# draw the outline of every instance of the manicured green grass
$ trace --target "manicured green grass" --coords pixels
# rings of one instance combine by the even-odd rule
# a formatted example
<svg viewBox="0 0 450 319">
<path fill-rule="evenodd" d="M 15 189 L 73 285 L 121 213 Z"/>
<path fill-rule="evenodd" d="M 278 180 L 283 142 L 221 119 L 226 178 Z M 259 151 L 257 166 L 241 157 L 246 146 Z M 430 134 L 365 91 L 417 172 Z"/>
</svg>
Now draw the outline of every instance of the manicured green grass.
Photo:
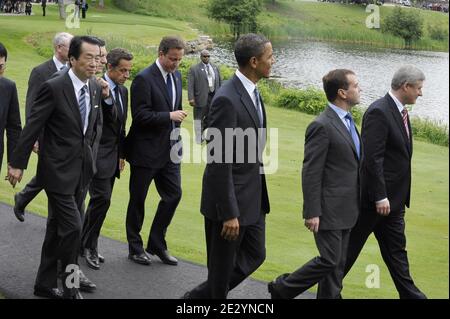
<svg viewBox="0 0 450 319">
<path fill-rule="evenodd" d="M 284 272 L 291 272 L 317 254 L 312 235 L 304 226 L 301 218 L 302 196 L 300 176 L 303 153 L 304 132 L 313 116 L 294 111 L 267 106 L 269 127 L 278 128 L 279 142 L 278 172 L 267 177 L 272 211 L 267 217 L 267 260 L 252 277 L 263 280 L 270 280 Z M 414 147 L 412 208 L 407 211 L 408 250 L 412 273 L 416 283 L 430 298 L 448 298 L 448 201 L 448 163 L 449 153 L 448 148 L 417 141 Z M 167 234 L 168 245 L 173 253 L 178 257 L 205 265 L 206 260 L 203 219 L 199 211 L 202 177 L 204 164 L 186 164 L 182 164 L 182 179 L 183 197 Z M 5 43 L 10 51 L 6 76 L 16 81 L 18 85 L 22 117 L 28 76 L 32 67 L 45 60 L 26 41 L 32 32 L 39 32 L 46 36 L 42 41 L 48 41 L 51 34 L 61 29 L 59 20 L 34 16 L 29 21 L 24 17 L 0 17 L 0 29 L 8 31 L 8 39 L 0 35 L 0 41 Z M 343 294 L 344 298 L 398 298 L 381 257 L 376 243 L 372 237 L 346 280 Z M 141 29 L 171 32 L 173 28 L 154 27 L 153 17 L 137 16 L 112 10 L 110 15 L 108 10 L 102 13 L 105 23 L 90 21 L 76 34 L 85 33 L 87 28 L 92 28 L 92 34 L 104 35 L 121 33 L 131 40 L 137 36 L 136 31 Z M 111 207 L 102 230 L 102 235 L 126 242 L 125 221 L 128 198 L 129 165 L 120 180 L 116 182 Z M 13 204 L 13 194 L 21 189 L 35 173 L 36 156 L 32 155 L 23 180 L 15 190 L 4 180 L 0 185 L 0 201 Z M 153 184 L 146 203 L 147 213 L 142 232 L 143 239 L 147 238 L 158 200 L 158 196 Z M 381 271 L 381 287 L 377 289 L 367 289 L 364 284 L 367 274 L 364 267 L 369 264 L 379 264 Z M 45 216 L 47 211 L 46 195 L 42 193 L 28 206 L 29 210 Z M 183 126 L 192 132 L 192 110 L 188 105 L 184 91 L 184 104 L 190 115 Z M 156 45 L 160 37 L 145 33 L 147 45 Z M 170 22 L 164 19 L 167 24 L 173 23 L 178 27 L 183 26 L 182 22 Z M 6 158 L 4 158 L 2 175 L 6 174 Z M 185 35 L 193 34 L 191 30 L 181 28 Z M 139 21 L 143 26 L 133 26 L 132 21 Z M 121 16 L 116 22 L 111 16 Z M 49 14 L 55 14 L 52 8 Z M 122 251 L 125 257 L 128 251 Z M 108 26 L 108 31 L 101 27 Z M 30 21 L 30 25 L 23 22 Z"/>
</svg>

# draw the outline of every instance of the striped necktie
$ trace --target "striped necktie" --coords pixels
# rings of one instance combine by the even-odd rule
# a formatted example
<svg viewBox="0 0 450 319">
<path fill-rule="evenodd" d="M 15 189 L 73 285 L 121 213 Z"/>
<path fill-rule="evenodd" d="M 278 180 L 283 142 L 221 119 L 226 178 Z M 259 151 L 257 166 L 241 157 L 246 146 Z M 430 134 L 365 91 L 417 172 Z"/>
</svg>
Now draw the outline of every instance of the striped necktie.
<svg viewBox="0 0 450 319">
<path fill-rule="evenodd" d="M 408 124 L 408 112 L 406 108 L 405 108 L 401 111 L 402 115 L 403 121 L 408 138 L 408 139 L 410 138 L 410 134 Z"/>
<path fill-rule="evenodd" d="M 345 117 L 349 124 L 349 131 L 353 141 L 357 154 L 358 160 L 360 157 L 360 141 L 358 135 L 356 131 L 355 125 L 352 117 L 350 113 L 347 113 L 347 115 Z"/>
<path fill-rule="evenodd" d="M 87 85 L 85 85 L 81 88 L 80 93 L 80 95 L 78 103 L 79 103 L 79 106 L 82 123 L 83 128 L 83 132 L 84 132 L 85 122 L 87 108 L 86 107 L 86 100 L 85 95 L 88 90 L 88 89 Z"/>
</svg>

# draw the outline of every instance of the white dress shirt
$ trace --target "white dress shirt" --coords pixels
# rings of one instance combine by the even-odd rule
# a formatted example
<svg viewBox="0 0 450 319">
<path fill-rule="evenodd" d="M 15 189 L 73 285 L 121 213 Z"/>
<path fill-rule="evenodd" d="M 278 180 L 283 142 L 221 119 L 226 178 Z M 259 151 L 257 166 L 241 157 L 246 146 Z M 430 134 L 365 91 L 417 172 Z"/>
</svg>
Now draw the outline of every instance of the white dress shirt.
<svg viewBox="0 0 450 319">
<path fill-rule="evenodd" d="M 61 70 L 61 68 L 66 67 L 68 66 L 65 64 L 64 64 L 57 59 L 56 56 L 53 56 L 53 61 L 56 67 L 57 71 Z"/>
<path fill-rule="evenodd" d="M 174 80 L 174 73 L 173 75 L 172 73 L 170 78 L 172 82 L 172 101 L 171 110 L 173 110 L 175 105 L 176 97 L 176 92 Z M 167 86 L 167 78 L 168 72 L 165 71 L 161 65 L 159 61 L 159 59 L 156 60 L 156 65 L 157 65 L 162 75 L 163 79 Z"/>
</svg>

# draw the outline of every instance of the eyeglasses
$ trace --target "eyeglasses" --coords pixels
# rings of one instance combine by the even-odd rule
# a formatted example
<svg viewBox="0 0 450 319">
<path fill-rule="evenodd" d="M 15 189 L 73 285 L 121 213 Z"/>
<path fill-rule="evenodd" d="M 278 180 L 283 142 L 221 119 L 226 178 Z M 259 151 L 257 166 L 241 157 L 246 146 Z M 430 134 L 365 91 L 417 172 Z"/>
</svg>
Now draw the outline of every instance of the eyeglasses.
<svg viewBox="0 0 450 319">
<path fill-rule="evenodd" d="M 7 64 L 0 64 L 0 71 L 1 71 L 5 70 L 7 66 L 5 65 Z"/>
</svg>

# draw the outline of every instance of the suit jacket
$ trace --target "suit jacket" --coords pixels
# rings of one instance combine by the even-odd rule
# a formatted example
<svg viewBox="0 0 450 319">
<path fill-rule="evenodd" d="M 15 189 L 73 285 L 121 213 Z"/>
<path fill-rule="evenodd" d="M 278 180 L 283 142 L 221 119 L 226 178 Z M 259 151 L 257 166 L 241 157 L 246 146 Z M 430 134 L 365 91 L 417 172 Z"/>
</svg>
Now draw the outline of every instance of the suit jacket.
<svg viewBox="0 0 450 319">
<path fill-rule="evenodd" d="M 195 107 L 206 107 L 208 101 L 209 87 L 207 73 L 203 62 L 198 63 L 190 68 L 188 75 L 188 100 L 195 100 Z M 221 85 L 221 81 L 219 69 L 214 65 L 210 63 L 211 68 L 212 67 L 215 77 L 215 84 L 214 82 L 215 92 Z"/>
<path fill-rule="evenodd" d="M 236 74 L 231 80 L 226 82 L 216 93 L 210 108 L 210 130 L 220 130 L 222 139 L 217 145 L 215 140 L 208 140 L 208 149 L 215 152 L 208 151 L 208 163 L 204 171 L 201 201 L 201 213 L 210 220 L 223 221 L 238 217 L 240 225 L 248 225 L 255 224 L 263 213 L 269 213 L 270 209 L 265 176 L 263 172 L 263 166 L 258 155 L 262 153 L 264 148 L 264 142 L 259 143 L 256 139 L 246 139 L 241 150 L 234 139 L 230 140 L 233 144 L 226 146 L 225 131 L 228 128 L 257 131 L 260 126 L 257 112 L 252 100 Z M 257 138 L 261 141 L 265 139 L 265 133 L 259 130 Z M 262 127 L 266 129 L 266 117 L 263 103 L 262 106 L 264 122 Z M 249 153 L 256 154 L 256 160 L 249 157 Z M 219 156 L 214 153 L 218 151 L 222 152 Z M 239 161 L 238 156 L 246 155 Z M 227 162 L 227 156 L 232 159 Z M 217 162 L 215 156 L 219 157 Z M 215 149 L 216 145 L 220 149 Z"/>
<path fill-rule="evenodd" d="M 347 128 L 333 109 L 328 106 L 307 128 L 305 136 L 305 147 L 302 174 L 303 202 L 303 218 L 308 219 L 315 217 L 320 217 L 319 230 L 341 230 L 353 228 L 360 212 L 359 193 L 359 161 L 354 143 Z"/>
<path fill-rule="evenodd" d="M 173 109 L 166 87 L 166 84 L 160 71 L 155 63 L 143 70 L 136 76 L 131 85 L 131 100 L 132 122 L 129 133 L 127 136 L 125 145 L 126 149 L 125 155 L 128 162 L 132 165 L 151 168 L 160 168 L 167 164 L 170 160 L 170 150 L 172 144 L 170 138 L 172 130 L 179 127 L 180 123 L 174 122 L 170 120 L 170 112 L 178 110 L 182 110 L 182 84 L 180 71 L 176 71 L 173 78 L 175 83 L 176 97 L 175 105 Z"/>
<path fill-rule="evenodd" d="M 390 202 L 391 211 L 399 211 L 404 210 L 405 206 L 409 207 L 410 201 L 411 175 L 411 162 L 413 147 L 412 133 L 411 126 L 408 119 L 408 124 L 410 137 L 408 138 L 402 117 L 395 103 L 388 93 L 385 96 L 372 103 L 364 114 L 362 126 L 362 139 L 365 146 L 361 175 L 362 179 L 362 201 L 363 207 L 368 208 L 375 209 L 375 201 L 388 198 Z"/>
<path fill-rule="evenodd" d="M 114 176 L 120 179 L 120 171 L 118 165 L 119 158 L 124 158 L 124 153 L 125 133 L 127 113 L 128 103 L 128 91 L 125 86 L 119 85 L 119 91 L 122 100 L 123 112 L 118 112 L 116 108 L 121 106 L 107 104 L 102 100 L 103 125 L 96 164 L 97 169 L 96 178 L 110 178 Z"/>
<path fill-rule="evenodd" d="M 33 102 L 40 87 L 44 82 L 51 78 L 54 73 L 58 71 L 52 58 L 51 59 L 37 66 L 31 71 L 30 76 L 28 82 L 28 88 L 26 96 L 26 107 L 25 111 L 26 115 L 26 120 L 28 119 Z"/>
<path fill-rule="evenodd" d="M 4 132 L 6 128 L 7 144 L 7 161 L 9 162 L 22 130 L 21 123 L 19 105 L 16 84 L 12 81 L 3 77 L 0 77 L 0 169 L 1 171 L 4 149 Z"/>
<path fill-rule="evenodd" d="M 43 186 L 46 191 L 62 194 L 73 195 L 78 186 L 86 187 L 95 173 L 95 158 L 101 134 L 102 120 L 99 106 L 101 102 L 101 88 L 96 81 L 90 81 L 89 87 L 90 91 L 91 106 L 87 131 L 84 135 L 78 103 L 71 80 L 67 71 L 63 74 L 54 77 L 44 83 L 41 87 L 31 108 L 31 112 L 12 157 L 11 166 L 17 168 L 26 169 L 33 145 L 40 133 L 44 128 L 43 139 L 44 143 L 40 147 L 36 178 L 39 184 Z"/>
</svg>

